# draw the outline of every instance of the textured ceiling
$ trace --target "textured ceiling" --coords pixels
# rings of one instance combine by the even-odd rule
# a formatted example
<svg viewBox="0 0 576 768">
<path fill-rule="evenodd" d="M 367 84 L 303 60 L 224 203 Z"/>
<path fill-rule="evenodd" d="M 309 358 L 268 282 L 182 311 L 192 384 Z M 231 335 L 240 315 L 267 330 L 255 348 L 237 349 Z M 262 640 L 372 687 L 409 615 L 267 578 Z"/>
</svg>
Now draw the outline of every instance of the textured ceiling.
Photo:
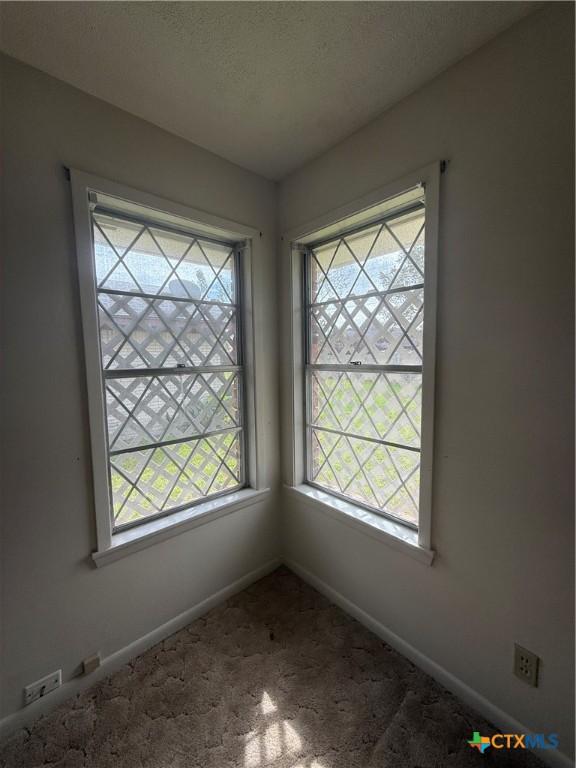
<svg viewBox="0 0 576 768">
<path fill-rule="evenodd" d="M 1 9 L 0 46 L 6 53 L 264 176 L 278 180 L 358 129 L 399 100 L 539 5 L 526 2 L 2 2 Z"/>
</svg>

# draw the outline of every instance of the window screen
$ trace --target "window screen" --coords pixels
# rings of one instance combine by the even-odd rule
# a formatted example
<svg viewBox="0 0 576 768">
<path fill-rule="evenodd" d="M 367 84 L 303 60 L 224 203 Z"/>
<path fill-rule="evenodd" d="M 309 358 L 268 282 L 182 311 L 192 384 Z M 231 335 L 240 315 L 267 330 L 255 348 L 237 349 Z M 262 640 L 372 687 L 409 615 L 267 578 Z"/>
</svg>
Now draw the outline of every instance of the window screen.
<svg viewBox="0 0 576 768">
<path fill-rule="evenodd" d="M 184 508 L 206 499 L 243 487 L 242 377 L 239 316 L 238 250 L 232 243 L 218 242 L 97 209 L 91 214 L 97 295 L 100 349 L 105 401 L 111 514 L 115 530 Z"/>
<path fill-rule="evenodd" d="M 359 229 L 306 247 L 305 258 L 306 332 L 306 470 L 308 483 L 417 528 L 419 503 L 423 325 L 425 208 L 421 199 L 408 209 Z"/>
</svg>

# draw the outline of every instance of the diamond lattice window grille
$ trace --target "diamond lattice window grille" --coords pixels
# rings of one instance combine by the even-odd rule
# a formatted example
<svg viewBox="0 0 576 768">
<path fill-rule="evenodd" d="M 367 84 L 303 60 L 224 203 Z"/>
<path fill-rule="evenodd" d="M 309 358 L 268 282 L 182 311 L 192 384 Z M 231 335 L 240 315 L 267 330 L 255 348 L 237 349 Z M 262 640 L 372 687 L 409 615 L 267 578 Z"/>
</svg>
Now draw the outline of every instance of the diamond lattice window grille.
<svg viewBox="0 0 576 768">
<path fill-rule="evenodd" d="M 307 480 L 312 484 L 414 527 L 418 525 L 420 470 L 425 259 L 425 209 L 419 202 L 412 209 L 353 232 L 307 248 L 305 262 L 307 291 L 306 302 L 307 326 Z"/>
<path fill-rule="evenodd" d="M 101 360 L 104 383 L 113 529 L 134 525 L 149 518 L 185 508 L 204 499 L 238 489 L 243 485 L 242 373 L 239 346 L 237 250 L 233 245 L 133 220 L 116 213 L 92 212 L 93 249 L 97 296 Z"/>
</svg>

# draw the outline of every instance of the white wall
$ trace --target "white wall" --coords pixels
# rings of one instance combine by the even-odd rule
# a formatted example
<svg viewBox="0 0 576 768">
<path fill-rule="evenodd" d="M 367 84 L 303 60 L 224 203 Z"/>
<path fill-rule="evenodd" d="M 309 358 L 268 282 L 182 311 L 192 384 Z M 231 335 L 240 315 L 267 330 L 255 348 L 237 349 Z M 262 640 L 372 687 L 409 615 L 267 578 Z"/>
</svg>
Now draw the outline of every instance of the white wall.
<svg viewBox="0 0 576 768">
<path fill-rule="evenodd" d="M 281 232 L 296 227 L 441 157 L 450 160 L 441 191 L 437 391 L 433 521 L 434 566 L 428 568 L 286 495 L 284 503 L 284 553 L 493 703 L 534 731 L 559 732 L 562 752 L 571 753 L 573 738 L 573 642 L 574 636 L 572 458 L 573 122 L 573 12 L 568 4 L 553 3 L 524 20 L 282 183 L 280 190 Z M 542 657 L 541 685 L 533 690 L 512 675 L 513 643 L 517 641 Z M 288 361 L 283 359 L 283 381 L 289 376 Z M 287 440 L 283 459 L 290 460 Z"/>
<path fill-rule="evenodd" d="M 274 489 L 278 474 L 276 327 L 275 316 L 275 185 L 134 117 L 13 60 L 4 58 L 2 115 L 3 145 L 3 320 L 3 443 L 5 448 L 2 515 L 3 583 L 1 656 L 5 666 L 0 684 L 1 700 L 0 718 L 21 708 L 23 686 L 60 667 L 66 680 L 73 675 L 82 659 L 97 650 L 108 656 L 278 555 L 276 504 L 274 498 L 234 513 L 97 570 L 88 557 L 96 545 L 91 482 L 88 422 L 70 189 L 63 172 L 62 163 L 263 230 L 261 257 L 256 267 L 255 316 L 259 377 L 257 383 L 258 410 L 266 433 L 267 481 Z"/>
</svg>

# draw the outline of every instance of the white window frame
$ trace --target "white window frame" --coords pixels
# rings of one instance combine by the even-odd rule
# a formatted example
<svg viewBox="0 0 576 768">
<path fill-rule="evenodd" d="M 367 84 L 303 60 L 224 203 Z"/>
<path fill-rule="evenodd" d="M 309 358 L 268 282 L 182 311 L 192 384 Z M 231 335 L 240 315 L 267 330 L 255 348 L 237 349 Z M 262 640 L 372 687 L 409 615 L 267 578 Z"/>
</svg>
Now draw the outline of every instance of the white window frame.
<svg viewBox="0 0 576 768">
<path fill-rule="evenodd" d="M 81 171 L 70 169 L 75 234 L 86 369 L 96 524 L 97 547 L 92 557 L 98 566 L 114 560 L 126 554 L 252 503 L 270 491 L 263 484 L 263 456 L 259 455 L 259 447 L 265 442 L 258 436 L 256 404 L 255 333 L 253 318 L 253 251 L 258 245 L 259 233 L 256 229 L 131 188 Z M 244 378 L 243 383 L 245 447 L 244 465 L 245 487 L 217 497 L 209 498 L 186 509 L 156 517 L 131 528 L 114 532 L 110 508 L 106 415 L 99 338 L 96 286 L 92 245 L 91 198 L 94 193 L 115 198 L 123 205 L 146 209 L 145 218 L 152 223 L 171 225 L 177 216 L 180 227 L 184 221 L 191 234 L 219 237 L 241 243 L 240 276 L 242 295 L 239 299 L 241 317 Z"/>
<path fill-rule="evenodd" d="M 286 415 L 290 435 L 288 457 L 284 471 L 286 489 L 301 501 L 308 503 L 379 539 L 430 565 L 435 554 L 432 548 L 432 519 L 436 340 L 439 198 L 441 168 L 438 161 L 381 187 L 364 196 L 284 234 L 284 257 L 288 265 L 289 307 L 288 341 L 291 370 L 287 384 L 289 405 Z M 419 521 L 416 531 L 398 521 L 389 520 L 364 508 L 313 487 L 306 482 L 305 454 L 305 334 L 305 300 L 302 276 L 303 245 L 313 240 L 321 229 L 335 235 L 349 228 L 352 221 L 368 225 L 387 201 L 421 184 L 425 187 L 426 220 L 422 384 L 422 416 Z"/>
</svg>

